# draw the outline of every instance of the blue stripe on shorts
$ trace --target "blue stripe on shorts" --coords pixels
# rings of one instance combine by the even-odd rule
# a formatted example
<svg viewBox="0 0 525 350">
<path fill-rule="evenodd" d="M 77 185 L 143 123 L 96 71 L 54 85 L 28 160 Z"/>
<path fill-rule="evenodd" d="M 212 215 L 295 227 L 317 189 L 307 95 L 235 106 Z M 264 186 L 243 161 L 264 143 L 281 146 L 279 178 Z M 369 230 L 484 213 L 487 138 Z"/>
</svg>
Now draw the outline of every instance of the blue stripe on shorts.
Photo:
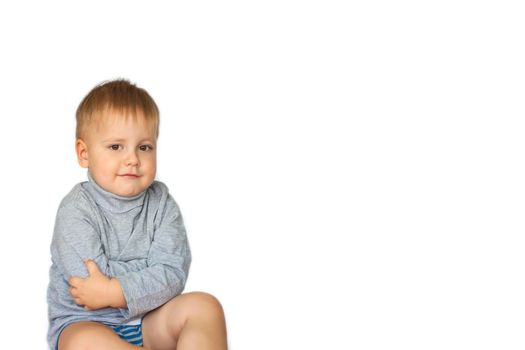
<svg viewBox="0 0 525 350">
<path fill-rule="evenodd" d="M 143 345 L 142 334 L 142 330 L 141 325 L 127 325 L 105 324 L 112 328 L 119 336 L 121 338 L 132 344 L 136 345 L 141 346 Z"/>
</svg>

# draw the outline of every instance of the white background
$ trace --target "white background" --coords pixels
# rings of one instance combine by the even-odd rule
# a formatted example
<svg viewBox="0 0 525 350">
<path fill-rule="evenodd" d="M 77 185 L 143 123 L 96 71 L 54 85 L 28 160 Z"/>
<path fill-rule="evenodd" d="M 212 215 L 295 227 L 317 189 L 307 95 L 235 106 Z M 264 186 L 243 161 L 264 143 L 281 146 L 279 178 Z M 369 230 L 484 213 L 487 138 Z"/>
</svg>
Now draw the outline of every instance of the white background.
<svg viewBox="0 0 525 350">
<path fill-rule="evenodd" d="M 525 345 L 524 220 L 525 199 L 524 172 L 525 14 L 518 1 L 280 1 L 191 1 L 187 2 L 131 1 L 20 1 L 0 4 L 0 134 L 3 145 L 0 160 L 2 254 L 0 299 L 2 348 L 45 349 L 47 275 L 50 262 L 49 248 L 56 209 L 63 196 L 86 176 L 74 157 L 74 111 L 82 98 L 96 83 L 123 76 L 148 90 L 162 110 L 158 179 L 168 184 L 184 215 L 194 258 L 187 290 L 205 290 L 219 297 L 226 311 L 231 349 L 523 349 Z"/>
</svg>

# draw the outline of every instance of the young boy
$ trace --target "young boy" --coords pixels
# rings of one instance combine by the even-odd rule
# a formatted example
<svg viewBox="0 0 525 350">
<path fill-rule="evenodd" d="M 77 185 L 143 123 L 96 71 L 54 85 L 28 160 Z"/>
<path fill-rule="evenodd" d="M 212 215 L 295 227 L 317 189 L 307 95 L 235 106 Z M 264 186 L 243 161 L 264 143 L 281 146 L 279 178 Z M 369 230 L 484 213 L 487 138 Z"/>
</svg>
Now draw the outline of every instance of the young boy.
<svg viewBox="0 0 525 350">
<path fill-rule="evenodd" d="M 156 173 L 156 151 L 159 126 L 159 113 L 156 104 L 146 91 L 124 80 L 117 80 L 104 83 L 94 88 L 83 100 L 77 109 L 76 152 L 80 166 L 88 169 L 88 181 L 77 184 L 63 200 L 58 210 L 51 247 L 52 261 L 47 297 L 49 316 L 48 342 L 51 350 L 71 350 L 94 349 L 100 350 L 153 349 L 227 349 L 226 330 L 222 307 L 214 297 L 204 292 L 181 294 L 187 278 L 191 256 L 180 210 L 163 183 L 154 180 Z"/>
</svg>

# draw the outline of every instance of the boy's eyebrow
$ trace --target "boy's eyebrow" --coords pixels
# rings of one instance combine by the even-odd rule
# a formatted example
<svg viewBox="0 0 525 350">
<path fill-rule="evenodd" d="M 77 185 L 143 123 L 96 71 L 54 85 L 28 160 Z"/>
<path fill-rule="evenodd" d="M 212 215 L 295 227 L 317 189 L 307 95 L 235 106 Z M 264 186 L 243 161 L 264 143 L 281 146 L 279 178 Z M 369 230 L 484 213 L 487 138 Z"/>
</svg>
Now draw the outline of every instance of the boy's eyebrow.
<svg viewBox="0 0 525 350">
<path fill-rule="evenodd" d="M 156 144 L 155 140 L 153 139 L 147 138 L 142 139 L 139 143 L 147 142 L 151 143 Z"/>
<path fill-rule="evenodd" d="M 110 138 L 102 140 L 102 142 L 123 142 L 126 140 L 119 138 Z"/>
<path fill-rule="evenodd" d="M 120 138 L 110 138 L 102 140 L 103 143 L 110 142 L 124 142 L 127 140 Z M 155 143 L 155 140 L 150 138 L 143 138 L 145 139 L 141 139 L 139 143 L 146 142 L 146 141 L 149 142 Z"/>
</svg>

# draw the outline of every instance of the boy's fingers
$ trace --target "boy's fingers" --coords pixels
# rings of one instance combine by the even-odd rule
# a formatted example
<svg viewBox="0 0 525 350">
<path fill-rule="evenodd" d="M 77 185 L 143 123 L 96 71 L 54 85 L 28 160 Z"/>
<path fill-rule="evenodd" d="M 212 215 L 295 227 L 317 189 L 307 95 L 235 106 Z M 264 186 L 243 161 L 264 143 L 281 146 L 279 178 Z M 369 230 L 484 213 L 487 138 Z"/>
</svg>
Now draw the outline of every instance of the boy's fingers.
<svg viewBox="0 0 525 350">
<path fill-rule="evenodd" d="M 76 277 L 73 277 L 69 278 L 68 282 L 70 286 L 77 286 L 80 280 L 80 279 Z"/>
<path fill-rule="evenodd" d="M 94 261 L 90 260 L 88 260 L 84 262 L 89 273 L 89 275 L 95 274 L 99 272 L 98 266 L 97 265 Z"/>
</svg>

